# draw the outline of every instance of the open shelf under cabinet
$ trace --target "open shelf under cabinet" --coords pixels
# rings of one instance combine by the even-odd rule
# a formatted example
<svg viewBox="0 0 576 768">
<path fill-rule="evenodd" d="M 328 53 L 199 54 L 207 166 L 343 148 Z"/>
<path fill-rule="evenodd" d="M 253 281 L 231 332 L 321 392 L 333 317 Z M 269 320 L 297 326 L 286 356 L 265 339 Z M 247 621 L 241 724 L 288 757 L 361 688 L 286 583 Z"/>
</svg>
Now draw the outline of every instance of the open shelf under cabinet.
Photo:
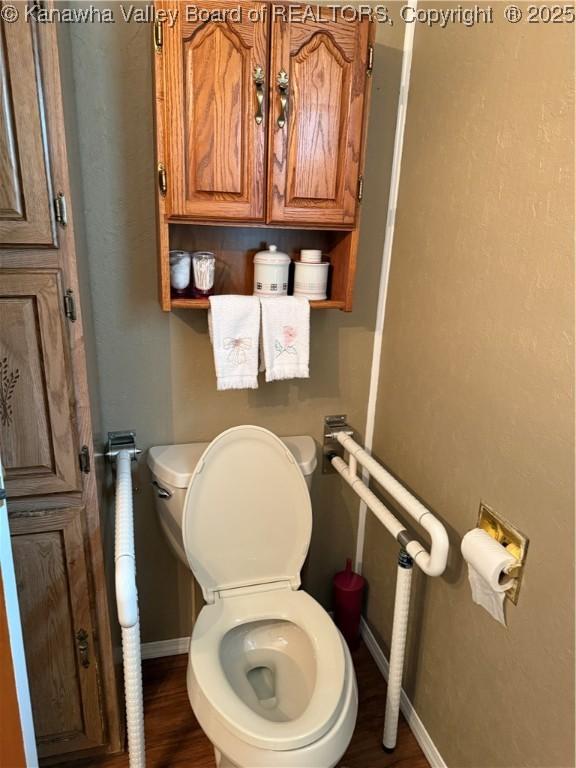
<svg viewBox="0 0 576 768">
<path fill-rule="evenodd" d="M 354 282 L 357 240 L 357 231 L 296 229 L 261 226 L 239 226 L 211 225 L 191 223 L 168 223 L 167 228 L 166 248 L 162 256 L 161 283 L 162 305 L 165 310 L 182 309 L 208 309 L 209 299 L 195 297 L 192 288 L 185 292 L 175 292 L 171 290 L 169 280 L 169 250 L 197 251 L 206 250 L 214 252 L 217 260 L 215 286 L 215 295 L 230 294 L 249 295 L 253 294 L 254 272 L 253 260 L 255 253 L 273 244 L 290 256 L 293 262 L 299 259 L 300 250 L 304 248 L 322 249 L 324 260 L 330 261 L 330 268 L 327 301 L 311 301 L 311 309 L 338 309 L 349 312 L 352 307 L 352 289 Z M 290 287 L 293 283 L 294 265 L 290 270 Z"/>
</svg>

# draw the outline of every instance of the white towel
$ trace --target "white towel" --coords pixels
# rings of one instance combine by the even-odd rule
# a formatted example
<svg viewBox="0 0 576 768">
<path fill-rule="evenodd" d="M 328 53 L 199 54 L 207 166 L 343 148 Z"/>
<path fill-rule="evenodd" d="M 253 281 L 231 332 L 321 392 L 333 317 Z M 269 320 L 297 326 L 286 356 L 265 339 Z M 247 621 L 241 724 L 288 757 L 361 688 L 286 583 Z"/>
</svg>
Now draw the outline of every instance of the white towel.
<svg viewBox="0 0 576 768">
<path fill-rule="evenodd" d="M 278 380 L 309 377 L 310 313 L 309 300 L 300 297 L 261 298 L 262 312 L 262 333 L 267 382 Z"/>
<path fill-rule="evenodd" d="M 257 388 L 258 360 L 258 343 L 260 327 L 260 305 L 257 297 L 232 295 L 210 297 L 209 327 L 213 348 L 218 390 Z"/>
</svg>

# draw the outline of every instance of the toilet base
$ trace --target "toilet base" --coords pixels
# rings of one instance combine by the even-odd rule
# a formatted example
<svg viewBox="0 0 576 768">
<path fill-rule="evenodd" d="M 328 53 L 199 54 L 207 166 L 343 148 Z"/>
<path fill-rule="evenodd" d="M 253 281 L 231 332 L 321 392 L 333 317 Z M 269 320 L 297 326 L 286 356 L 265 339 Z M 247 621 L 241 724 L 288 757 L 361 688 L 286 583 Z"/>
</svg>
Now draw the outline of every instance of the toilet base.
<svg viewBox="0 0 576 768">
<path fill-rule="evenodd" d="M 218 749 L 214 748 L 216 768 L 239 768 L 239 767 L 222 754 Z"/>
</svg>

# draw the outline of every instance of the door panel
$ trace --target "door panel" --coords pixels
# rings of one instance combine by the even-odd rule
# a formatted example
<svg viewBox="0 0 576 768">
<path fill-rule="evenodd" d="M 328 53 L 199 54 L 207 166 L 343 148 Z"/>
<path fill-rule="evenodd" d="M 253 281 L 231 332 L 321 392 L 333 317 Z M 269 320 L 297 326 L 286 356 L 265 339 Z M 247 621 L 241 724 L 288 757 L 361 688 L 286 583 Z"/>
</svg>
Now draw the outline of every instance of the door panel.
<svg viewBox="0 0 576 768">
<path fill-rule="evenodd" d="M 225 21 L 188 21 L 181 5 L 178 21 L 172 30 L 165 29 L 165 68 L 168 182 L 167 215 L 207 219 L 228 219 L 261 220 L 264 214 L 266 127 L 266 104 L 262 106 L 263 118 L 259 125 L 255 119 L 258 107 L 256 86 L 253 79 L 255 67 L 267 70 L 268 23 L 263 17 L 257 21 L 248 21 L 248 11 L 260 9 L 259 3 L 245 2 L 237 22 L 232 15 Z M 239 10 L 239 3 L 218 1 L 196 3 L 195 8 L 223 13 Z"/>
<path fill-rule="evenodd" d="M 0 447 L 4 461 L 6 485 L 9 496 L 18 497 L 81 490 L 71 391 L 71 375 L 64 337 L 62 300 L 57 273 L 44 272 L 7 271 L 0 273 Z"/>
<path fill-rule="evenodd" d="M 94 652 L 94 631 L 89 607 L 88 578 L 81 524 L 82 508 L 71 508 L 10 517 L 14 559 L 38 751 L 41 757 L 94 747 L 103 743 L 103 725 L 99 690 L 97 661 Z"/>
<path fill-rule="evenodd" d="M 324 9 L 322 22 L 293 23 L 278 19 L 272 26 L 271 76 L 274 80 L 271 86 L 269 183 L 268 196 L 268 217 L 271 222 L 316 225 L 353 226 L 355 222 L 363 133 L 364 98 L 370 26 L 368 22 L 332 21 L 333 10 Z M 288 74 L 288 106 L 286 124 L 283 128 L 278 124 L 281 108 L 277 79 L 282 70 Z"/>
<path fill-rule="evenodd" d="M 51 188 L 49 178 L 43 108 L 43 100 L 35 22 L 25 20 L 21 11 L 19 20 L 9 24 L 0 20 L 0 247 L 17 246 L 56 246 L 56 240 Z"/>
</svg>

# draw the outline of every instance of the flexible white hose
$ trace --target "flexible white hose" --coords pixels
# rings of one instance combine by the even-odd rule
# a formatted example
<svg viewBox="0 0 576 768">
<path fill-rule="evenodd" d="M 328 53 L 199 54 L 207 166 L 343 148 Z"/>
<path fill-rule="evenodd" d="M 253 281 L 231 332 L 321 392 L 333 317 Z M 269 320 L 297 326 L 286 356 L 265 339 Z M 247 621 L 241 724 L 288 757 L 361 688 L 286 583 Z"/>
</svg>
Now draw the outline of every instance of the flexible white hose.
<svg viewBox="0 0 576 768">
<path fill-rule="evenodd" d="M 397 577 L 392 637 L 389 668 L 386 707 L 383 740 L 384 748 L 391 750 L 396 746 L 404 660 L 410 600 L 412 573 L 412 567 L 406 568 L 399 565 L 397 571 Z"/>
<path fill-rule="evenodd" d="M 119 451 L 116 461 L 115 544 L 115 579 L 118 619 L 122 629 L 122 642 L 129 762 L 131 768 L 145 768 L 145 748 L 139 619 L 137 590 L 135 575 L 135 562 L 132 477 L 131 472 L 131 455 L 129 451 Z"/>
</svg>

